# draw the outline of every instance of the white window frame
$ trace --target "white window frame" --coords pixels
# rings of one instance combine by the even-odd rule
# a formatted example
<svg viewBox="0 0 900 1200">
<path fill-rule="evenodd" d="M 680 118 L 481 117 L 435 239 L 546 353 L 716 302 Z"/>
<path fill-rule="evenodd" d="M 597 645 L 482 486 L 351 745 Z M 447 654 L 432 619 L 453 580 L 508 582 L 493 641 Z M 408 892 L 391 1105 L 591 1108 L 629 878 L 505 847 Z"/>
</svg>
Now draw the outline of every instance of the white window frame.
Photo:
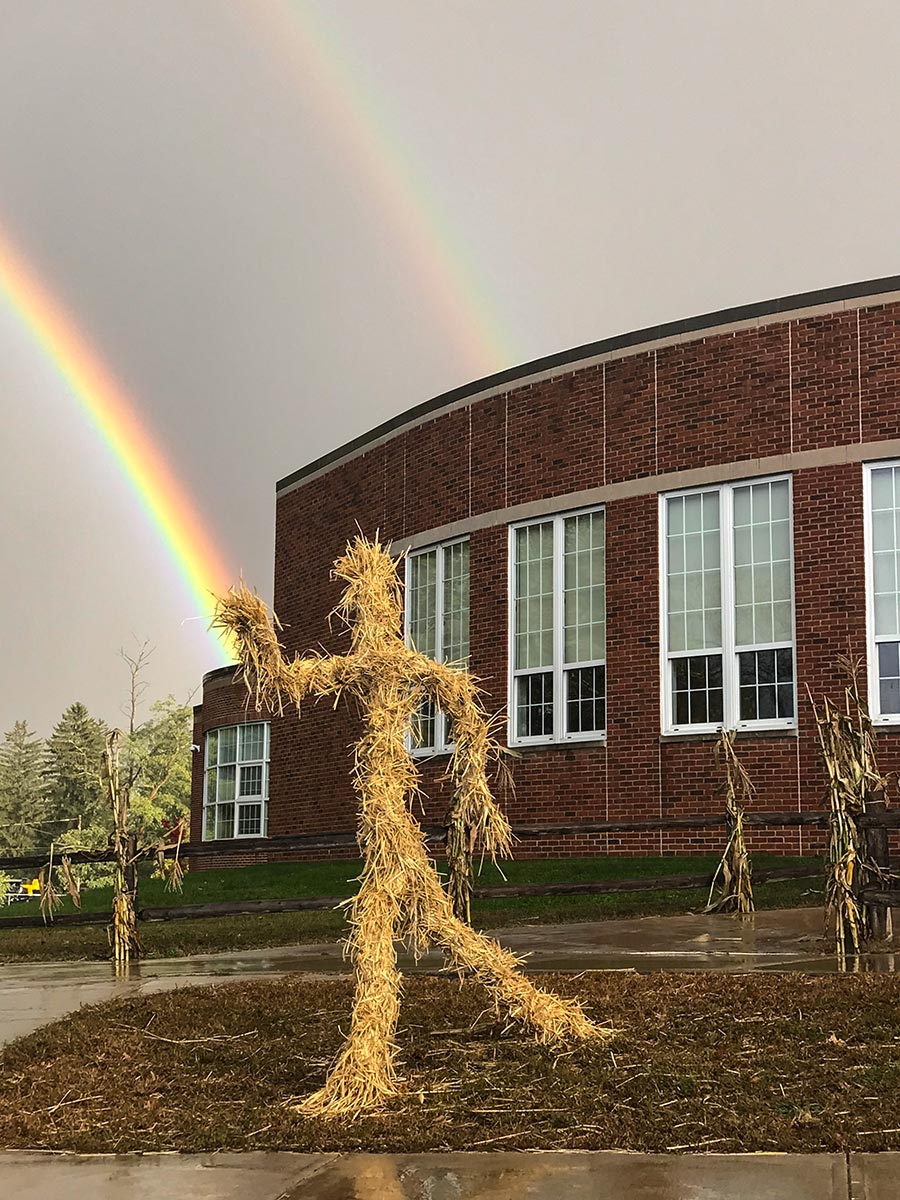
<svg viewBox="0 0 900 1200">
<path fill-rule="evenodd" d="M 229 838 L 219 838 L 215 836 L 208 840 L 243 840 L 267 836 L 268 820 L 270 743 L 271 722 L 266 721 L 250 721 L 235 724 L 215 727 L 204 732 L 204 753 L 202 840 L 207 841 L 207 823 L 212 813 L 214 822 L 217 818 L 218 801 L 208 804 L 208 772 L 224 764 L 217 763 L 212 768 L 209 763 L 209 733 L 221 734 L 222 730 L 236 729 L 235 768 L 235 786 L 233 832 Z M 240 757 L 240 730 L 246 726 L 264 725 L 263 758 L 242 761 Z M 262 766 L 262 795 L 242 797 L 240 791 L 241 767 Z M 260 829 L 259 833 L 238 833 L 241 803 L 261 805 Z"/>
<path fill-rule="evenodd" d="M 796 602 L 792 476 L 789 472 L 663 492 L 659 494 L 658 520 L 660 615 L 661 732 L 666 735 L 687 737 L 717 732 L 723 728 L 760 732 L 797 729 L 798 702 Z M 791 604 L 793 639 L 790 644 L 793 654 L 793 717 L 747 721 L 739 719 L 740 703 L 738 654 L 787 647 L 785 642 L 735 646 L 734 539 L 733 499 L 736 488 L 782 481 L 788 482 L 788 498 L 791 571 L 792 575 Z M 668 574 L 667 503 L 670 498 L 715 492 L 719 494 L 720 546 L 720 580 L 722 615 L 722 648 L 723 718 L 721 722 L 679 725 L 674 722 L 671 665 L 675 658 L 706 657 L 716 652 L 700 650 L 676 652 L 670 657 L 668 649 Z"/>
<path fill-rule="evenodd" d="M 548 745 L 606 741 L 608 725 L 608 678 L 604 702 L 606 725 L 603 730 L 591 730 L 583 732 L 569 732 L 566 727 L 565 673 L 569 671 L 606 665 L 607 659 L 575 663 L 565 663 L 564 591 L 564 521 L 569 518 L 597 513 L 604 514 L 604 549 L 606 540 L 606 508 L 603 504 L 529 519 L 510 524 L 508 534 L 508 620 L 507 743 L 508 747 Z M 515 665 L 515 613 L 516 595 L 515 562 L 516 535 L 518 530 L 547 523 L 553 523 L 553 668 L 516 670 Z M 516 734 L 517 703 L 516 696 L 518 676 L 553 672 L 553 731 L 551 735 L 521 737 Z M 604 566 L 604 585 L 606 589 L 606 570 Z"/>
<path fill-rule="evenodd" d="M 455 545 L 469 543 L 469 587 L 471 579 L 471 540 L 467 534 L 444 541 L 421 547 L 407 554 L 406 582 L 409 582 L 408 564 L 412 559 L 435 551 L 435 639 L 436 661 L 443 663 L 444 607 L 444 556 L 447 549 Z M 411 734 L 407 735 L 407 747 L 414 758 L 428 758 L 453 754 L 456 745 L 447 738 L 449 720 L 435 703 L 434 736 L 434 746 L 414 746 Z M 411 646 L 410 629 L 410 605 L 405 601 L 408 592 L 404 590 L 404 641 L 407 646 Z M 470 644 L 471 622 L 470 592 L 469 599 L 470 629 L 469 638 Z"/>
<path fill-rule="evenodd" d="M 873 725 L 884 726 L 900 726 L 900 713 L 882 714 L 880 710 L 880 676 L 877 647 L 880 641 L 900 641 L 900 637 L 876 639 L 875 630 L 874 601 L 874 544 L 872 514 L 872 470 L 900 467 L 900 459 L 893 459 L 863 463 L 863 500 L 866 612 L 866 637 L 867 681 L 869 712 Z"/>
</svg>

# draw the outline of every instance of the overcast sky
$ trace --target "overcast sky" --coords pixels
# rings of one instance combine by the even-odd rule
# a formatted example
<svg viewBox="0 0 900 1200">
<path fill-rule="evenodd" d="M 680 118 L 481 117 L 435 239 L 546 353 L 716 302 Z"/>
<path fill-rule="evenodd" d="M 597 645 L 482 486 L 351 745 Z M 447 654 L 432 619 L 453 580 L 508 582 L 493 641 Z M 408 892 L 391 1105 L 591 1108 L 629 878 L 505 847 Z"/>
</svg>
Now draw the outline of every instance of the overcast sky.
<svg viewBox="0 0 900 1200">
<path fill-rule="evenodd" d="M 900 272 L 897 217 L 900 18 L 898 4 L 810 0 L 279 0 L 0 0 L 0 227 L 58 297 L 133 400 L 202 514 L 229 567 L 271 595 L 274 480 L 412 404 L 502 367 L 644 325 L 780 295 Z M 22 717 L 46 734 L 64 707 L 79 698 L 96 714 L 116 722 L 127 681 L 116 652 L 147 637 L 155 646 L 148 697 L 187 696 L 219 660 L 165 546 L 54 366 L 0 294 L 0 562 L 2 566 L 0 732 Z"/>
</svg>

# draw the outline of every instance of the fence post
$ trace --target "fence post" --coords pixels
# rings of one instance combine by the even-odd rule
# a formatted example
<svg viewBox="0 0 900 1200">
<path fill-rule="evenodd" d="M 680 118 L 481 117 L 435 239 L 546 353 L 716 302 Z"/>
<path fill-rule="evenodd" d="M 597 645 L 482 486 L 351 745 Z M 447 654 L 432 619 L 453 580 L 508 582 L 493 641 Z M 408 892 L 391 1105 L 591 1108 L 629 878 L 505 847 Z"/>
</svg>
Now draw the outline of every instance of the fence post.
<svg viewBox="0 0 900 1200">
<path fill-rule="evenodd" d="M 864 843 L 866 856 L 872 863 L 886 871 L 890 867 L 888 829 L 883 825 L 870 825 L 864 829 Z M 866 903 L 868 927 L 872 938 L 879 941 L 892 935 L 891 911 L 888 905 L 880 903 Z M 887 807 L 883 788 L 879 787 L 873 790 L 866 803 L 866 815 L 882 815 Z M 883 889 L 883 881 L 877 877 L 869 881 Z"/>
</svg>

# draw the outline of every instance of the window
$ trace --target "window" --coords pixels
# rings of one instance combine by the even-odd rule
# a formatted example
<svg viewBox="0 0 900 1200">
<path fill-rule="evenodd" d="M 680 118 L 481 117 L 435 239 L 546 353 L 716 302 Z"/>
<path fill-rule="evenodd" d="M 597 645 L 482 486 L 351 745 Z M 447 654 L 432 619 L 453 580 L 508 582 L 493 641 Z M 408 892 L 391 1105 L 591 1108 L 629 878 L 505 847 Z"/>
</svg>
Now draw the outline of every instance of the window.
<svg viewBox="0 0 900 1200">
<path fill-rule="evenodd" d="M 468 666 L 469 650 L 469 540 L 464 539 L 412 553 L 407 560 L 406 612 L 406 638 L 409 645 L 437 661 L 464 666 Z M 446 752 L 452 749 L 452 736 L 447 718 L 429 700 L 424 702 L 415 716 L 411 733 L 411 747 L 415 753 L 426 754 Z"/>
<path fill-rule="evenodd" d="M 864 470 L 868 651 L 869 705 L 873 720 L 885 723 L 900 723 L 900 571 L 900 462 L 866 465 Z"/>
<path fill-rule="evenodd" d="M 511 562 L 510 745 L 603 737 L 606 725 L 605 620 L 605 515 L 602 509 L 555 517 L 511 528 Z"/>
<path fill-rule="evenodd" d="M 269 722 L 257 722 L 211 730 L 206 734 L 205 761 L 203 840 L 265 835 L 267 819 L 269 740 Z"/>
<path fill-rule="evenodd" d="M 790 478 L 784 477 L 661 496 L 663 693 L 663 729 L 670 732 L 712 731 L 720 727 L 793 727 L 795 720 L 793 581 Z"/>
</svg>

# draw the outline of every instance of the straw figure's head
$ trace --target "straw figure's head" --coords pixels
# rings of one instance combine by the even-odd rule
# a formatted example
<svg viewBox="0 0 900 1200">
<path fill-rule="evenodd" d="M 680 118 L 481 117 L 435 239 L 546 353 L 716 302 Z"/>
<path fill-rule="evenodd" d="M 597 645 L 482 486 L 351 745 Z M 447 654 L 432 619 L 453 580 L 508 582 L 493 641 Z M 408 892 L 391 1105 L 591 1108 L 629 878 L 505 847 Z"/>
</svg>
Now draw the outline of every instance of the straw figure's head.
<svg viewBox="0 0 900 1200">
<path fill-rule="evenodd" d="M 333 578 L 345 584 L 341 600 L 335 612 L 349 629 L 353 650 L 359 651 L 383 649 L 387 643 L 402 638 L 402 591 L 395 561 L 380 543 L 377 533 L 372 541 L 359 534 L 333 566 Z"/>
</svg>

